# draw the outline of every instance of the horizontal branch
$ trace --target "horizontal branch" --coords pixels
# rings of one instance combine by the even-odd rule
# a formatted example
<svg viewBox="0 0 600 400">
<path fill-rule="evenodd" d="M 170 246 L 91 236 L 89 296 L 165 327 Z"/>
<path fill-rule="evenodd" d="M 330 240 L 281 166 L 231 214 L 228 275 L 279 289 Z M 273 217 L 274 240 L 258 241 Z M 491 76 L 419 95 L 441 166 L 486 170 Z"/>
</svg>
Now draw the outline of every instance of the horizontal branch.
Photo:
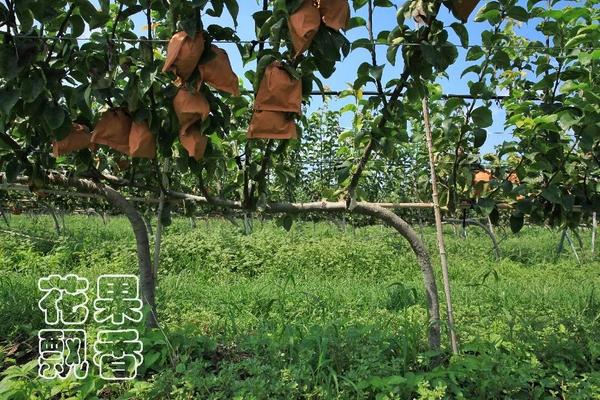
<svg viewBox="0 0 600 400">
<path fill-rule="evenodd" d="M 346 202 L 317 201 L 304 203 L 276 202 L 268 203 L 258 211 L 268 213 L 298 213 L 316 211 L 343 211 L 347 210 Z M 167 191 L 167 198 L 168 202 L 189 201 L 230 209 L 245 210 L 242 202 L 210 196 L 202 196 L 175 191 Z M 378 206 L 385 209 L 433 209 L 433 203 L 419 202 L 358 202 L 357 204 L 365 204 Z M 78 192 L 44 188 L 34 192 L 59 196 L 66 196 L 84 198 L 105 199 L 105 195 L 95 192 L 95 187 L 92 192 L 84 189 Z M 21 184 L 0 184 L 0 190 L 32 193 L 28 185 Z M 151 197 L 127 197 L 128 201 L 149 204 L 157 204 L 160 199 Z M 510 210 L 516 208 L 513 203 L 497 203 L 496 207 L 501 210 Z M 463 209 L 473 208 L 471 203 L 461 203 L 456 208 Z M 572 207 L 574 211 L 581 210 L 581 206 L 576 205 Z M 26 181 L 27 177 L 20 177 L 18 181 Z"/>
</svg>

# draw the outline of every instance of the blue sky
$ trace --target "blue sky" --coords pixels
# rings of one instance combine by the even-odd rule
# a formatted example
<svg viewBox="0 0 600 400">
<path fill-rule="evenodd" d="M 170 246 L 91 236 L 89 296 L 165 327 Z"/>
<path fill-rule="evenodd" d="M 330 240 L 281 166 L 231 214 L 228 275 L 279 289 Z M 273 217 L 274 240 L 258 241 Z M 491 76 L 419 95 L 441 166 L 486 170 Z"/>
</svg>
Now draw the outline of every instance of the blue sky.
<svg viewBox="0 0 600 400">
<path fill-rule="evenodd" d="M 370 61 L 370 56 L 367 50 L 360 48 L 351 52 L 349 56 L 337 65 L 337 70 L 330 78 L 323 80 L 325 86 L 333 90 L 343 90 L 355 79 L 355 72 L 360 64 L 365 61 Z M 440 79 L 444 93 L 461 94 L 469 94 L 467 82 L 475 76 L 470 74 L 461 79 L 460 74 L 469 64 L 463 62 L 466 50 L 459 48 L 459 57 L 456 63 L 447 71 L 451 79 Z M 238 19 L 237 35 L 243 40 L 250 40 L 255 39 L 253 13 L 260 10 L 262 6 L 262 0 L 240 0 L 239 4 L 240 8 Z M 510 134 L 499 134 L 504 131 L 503 123 L 505 115 L 500 108 L 493 106 L 494 123 L 488 130 L 488 138 L 481 152 L 491 152 L 494 146 L 510 138 Z M 374 31 L 391 30 L 396 24 L 396 10 L 392 8 L 377 8 L 374 13 Z M 402 63 L 400 58 L 396 66 L 388 65 L 386 58 L 387 46 L 377 46 L 378 64 L 386 63 L 384 74 L 384 82 L 400 75 L 402 68 Z M 481 42 L 481 32 L 490 25 L 474 22 L 473 17 L 486 2 L 482 1 L 475 9 L 466 25 L 469 35 L 470 44 L 477 44 Z M 228 52 L 235 72 L 242 78 L 246 69 L 252 68 L 252 64 L 243 68 L 239 52 L 234 44 L 218 44 Z M 226 11 L 220 19 L 204 15 L 203 20 L 204 25 L 216 24 L 233 27 L 233 21 Z M 145 34 L 145 17 L 142 13 L 132 17 L 136 33 L 141 36 Z M 365 27 L 358 27 L 347 32 L 348 39 L 352 41 L 359 38 L 368 36 Z M 535 31 L 534 26 L 524 25 L 519 29 L 520 33 L 530 38 L 540 39 L 540 33 Z M 456 20 L 443 5 L 439 17 L 447 26 Z M 351 101 L 351 97 L 346 99 L 335 99 L 330 103 L 330 107 L 336 109 Z M 322 99 L 315 95 L 311 101 L 309 111 L 318 109 L 322 104 Z M 356 12 L 352 8 L 352 16 L 360 16 L 366 19 L 367 6 Z M 450 28 L 450 36 L 449 41 L 453 43 L 460 43 L 458 38 Z M 342 118 L 341 125 L 346 128 L 350 126 L 349 116 Z M 526 7 L 525 1 L 520 0 L 519 4 Z M 245 86 L 250 87 L 249 82 L 244 82 Z M 373 90 L 371 86 L 366 90 Z M 403 2 L 393 2 L 399 4 Z"/>
</svg>

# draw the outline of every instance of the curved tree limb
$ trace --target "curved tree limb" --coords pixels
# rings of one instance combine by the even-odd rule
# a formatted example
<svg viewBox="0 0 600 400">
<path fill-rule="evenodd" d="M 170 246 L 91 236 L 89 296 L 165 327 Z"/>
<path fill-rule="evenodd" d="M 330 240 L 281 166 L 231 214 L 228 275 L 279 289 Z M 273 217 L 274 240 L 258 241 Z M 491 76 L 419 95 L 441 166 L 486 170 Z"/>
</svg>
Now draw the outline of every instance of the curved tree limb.
<svg viewBox="0 0 600 400">
<path fill-rule="evenodd" d="M 51 172 L 48 176 L 48 182 L 55 185 L 65 187 L 73 187 L 81 191 L 98 194 L 103 196 L 112 204 L 123 212 L 129 221 L 135 234 L 140 282 L 140 287 L 143 303 L 149 307 L 151 311 L 147 321 L 148 326 L 153 327 L 157 327 L 155 295 L 155 283 L 151 261 L 148 235 L 145 223 L 142 216 L 132 204 L 122 195 L 117 191 L 107 185 L 99 184 L 89 180 L 72 177 L 67 177 L 61 174 Z"/>
<path fill-rule="evenodd" d="M 484 224 L 474 219 L 465 219 L 464 221 L 461 219 L 455 219 L 449 218 L 451 219 L 445 219 L 446 222 L 453 223 L 464 223 L 468 225 L 472 225 L 477 226 L 486 232 L 492 242 L 492 243 L 497 260 L 501 258 L 501 252 L 498 241 L 492 231 Z"/>
</svg>

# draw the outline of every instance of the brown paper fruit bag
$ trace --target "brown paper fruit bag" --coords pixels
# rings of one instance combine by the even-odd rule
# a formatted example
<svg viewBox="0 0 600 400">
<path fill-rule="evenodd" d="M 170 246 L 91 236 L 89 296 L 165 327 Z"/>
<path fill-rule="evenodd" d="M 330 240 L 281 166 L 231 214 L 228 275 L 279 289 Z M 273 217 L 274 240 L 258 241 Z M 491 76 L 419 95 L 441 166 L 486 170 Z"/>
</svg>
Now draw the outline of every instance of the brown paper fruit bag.
<svg viewBox="0 0 600 400">
<path fill-rule="evenodd" d="M 294 78 L 282 67 L 281 63 L 276 61 L 267 66 L 255 99 L 254 109 L 262 111 L 272 111 L 291 112 L 301 114 L 302 86 L 301 81 Z"/>
<path fill-rule="evenodd" d="M 202 133 L 199 129 L 194 127 L 190 127 L 187 131 L 184 132 L 180 131 L 179 136 L 180 142 L 184 148 L 188 151 L 189 156 L 193 158 L 198 161 L 203 158 L 205 152 L 207 147 L 208 137 L 202 134 Z"/>
<path fill-rule="evenodd" d="M 115 150 L 128 155 L 129 153 L 129 134 L 132 122 L 131 118 L 122 110 L 119 109 L 106 111 L 99 120 L 93 132 L 91 140 L 92 143 L 107 145 Z"/>
<path fill-rule="evenodd" d="M 199 60 L 204 50 L 205 41 L 202 32 L 198 32 L 193 40 L 186 32 L 182 31 L 173 35 L 168 45 L 167 56 L 163 68 L 163 72 L 172 71 L 179 77 L 185 81 L 190 77 L 197 66 Z"/>
<path fill-rule="evenodd" d="M 480 170 L 475 173 L 472 182 L 474 189 L 475 196 L 479 197 L 483 193 L 487 192 L 489 188 L 490 181 L 494 178 L 492 172 L 488 170 Z"/>
<path fill-rule="evenodd" d="M 193 124 L 198 121 L 206 119 L 210 112 L 210 107 L 208 102 L 203 94 L 199 92 L 192 92 L 183 87 L 181 87 L 178 91 L 173 101 L 173 105 L 180 124 L 180 133 L 185 132 Z"/>
<path fill-rule="evenodd" d="M 304 0 L 300 7 L 292 14 L 290 16 L 288 20 L 288 26 L 296 57 L 301 54 L 309 48 L 313 39 L 317 33 L 319 29 L 321 21 L 321 16 L 318 9 L 315 5 L 313 0 Z"/>
<path fill-rule="evenodd" d="M 89 148 L 93 146 L 90 140 L 92 138 L 88 128 L 82 124 L 73 123 L 70 133 L 66 137 L 61 140 L 53 142 L 53 155 L 56 157 L 60 156 L 84 149 Z"/>
<path fill-rule="evenodd" d="M 333 29 L 338 31 L 341 29 L 346 30 L 350 19 L 350 8 L 348 0 L 320 0 L 319 9 L 322 19 L 325 25 Z"/>
<path fill-rule="evenodd" d="M 239 81 L 237 75 L 233 72 L 228 55 L 224 50 L 216 46 L 212 45 L 211 50 L 215 53 L 215 57 L 208 61 L 207 63 L 199 65 L 199 68 L 201 79 L 209 85 L 216 89 L 229 93 L 235 96 L 240 96 Z"/>
<path fill-rule="evenodd" d="M 296 125 L 294 119 L 289 117 L 289 114 L 284 112 L 262 111 L 255 111 L 252 117 L 247 135 L 248 139 L 295 139 L 297 136 Z"/>
<path fill-rule="evenodd" d="M 156 156 L 156 143 L 155 138 L 148 125 L 147 121 L 143 121 L 139 122 L 133 121 L 129 136 L 129 148 L 130 156 L 136 158 L 145 158 L 154 159 Z"/>
<path fill-rule="evenodd" d="M 478 0 L 451 0 L 451 10 L 455 17 L 459 19 L 464 22 L 466 22 L 471 13 L 480 1 Z"/>
</svg>

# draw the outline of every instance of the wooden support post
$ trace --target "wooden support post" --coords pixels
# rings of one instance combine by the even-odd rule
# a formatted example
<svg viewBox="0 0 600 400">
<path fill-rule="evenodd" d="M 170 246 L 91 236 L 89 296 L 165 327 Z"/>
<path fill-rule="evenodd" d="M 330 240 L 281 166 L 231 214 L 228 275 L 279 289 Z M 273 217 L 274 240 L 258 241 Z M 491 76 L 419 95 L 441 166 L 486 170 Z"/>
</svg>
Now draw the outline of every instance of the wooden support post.
<svg viewBox="0 0 600 400">
<path fill-rule="evenodd" d="M 161 178 L 162 180 L 162 186 L 165 190 L 161 190 L 157 214 L 157 222 L 156 233 L 154 239 L 153 273 L 156 281 L 157 277 L 157 273 L 160 262 L 160 252 L 163 226 L 162 221 L 162 215 L 164 210 L 165 198 L 165 193 L 168 189 L 168 175 L 170 164 L 169 166 L 169 161 L 168 157 L 165 161 Z"/>
<path fill-rule="evenodd" d="M 591 247 L 591 251 L 592 259 L 595 255 L 595 244 L 597 225 L 597 216 L 596 212 L 593 212 L 592 217 L 592 230 Z"/>
<path fill-rule="evenodd" d="M 454 354 L 458 354 L 458 342 L 454 326 L 453 308 L 452 306 L 450 280 L 448 269 L 448 263 L 443 233 L 442 220 L 437 187 L 437 179 L 435 167 L 435 163 L 433 153 L 433 143 L 429 115 L 428 100 L 425 96 L 422 101 L 423 115 L 425 133 L 427 144 L 430 168 L 432 191 L 432 198 L 435 218 L 436 232 L 441 264 L 447 312 L 448 326 L 452 350 Z"/>
<path fill-rule="evenodd" d="M 556 253 L 557 257 L 562 253 L 564 245 L 564 241 L 567 233 L 567 228 L 564 228 L 562 232 L 561 236 L 557 249 Z"/>
<path fill-rule="evenodd" d="M 571 239 L 566 230 L 565 231 L 565 236 L 573 252 L 578 263 L 579 264 L 581 265 L 581 262 L 577 252 L 573 243 Z"/>
<path fill-rule="evenodd" d="M 3 209 L 0 209 L 0 213 L 4 221 L 8 228 L 9 226 L 10 228 L 10 222 L 8 218 L 6 213 L 5 213 Z"/>
<path fill-rule="evenodd" d="M 55 228 L 57 235 L 59 235 L 60 237 L 61 232 L 61 228 L 60 223 L 56 214 L 55 210 L 52 208 L 50 208 L 50 212 L 53 219 Z"/>
</svg>

